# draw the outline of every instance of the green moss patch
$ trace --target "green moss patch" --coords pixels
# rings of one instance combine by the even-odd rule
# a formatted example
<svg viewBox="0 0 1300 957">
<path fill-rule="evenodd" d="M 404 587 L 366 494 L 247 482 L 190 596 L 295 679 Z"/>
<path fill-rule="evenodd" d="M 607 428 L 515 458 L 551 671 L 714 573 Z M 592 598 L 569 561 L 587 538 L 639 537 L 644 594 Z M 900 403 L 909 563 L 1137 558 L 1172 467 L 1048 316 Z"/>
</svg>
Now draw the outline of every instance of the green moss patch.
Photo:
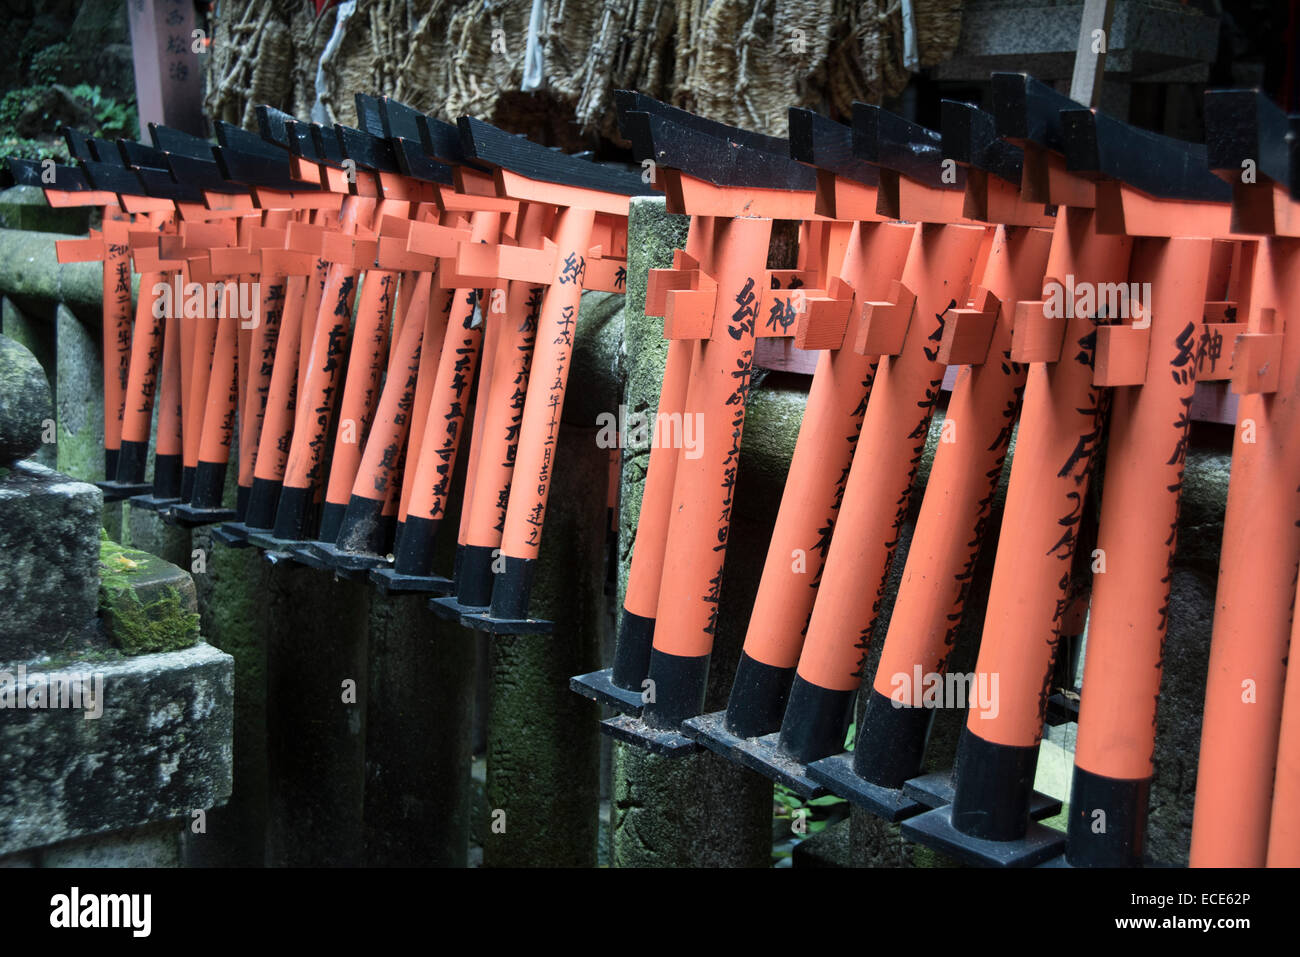
<svg viewBox="0 0 1300 957">
<path fill-rule="evenodd" d="M 99 612 L 106 630 L 115 644 L 129 655 L 165 652 L 189 647 L 197 643 L 199 636 L 199 616 L 192 608 L 192 584 L 183 571 L 149 553 L 127 548 L 109 539 L 106 532 L 101 532 L 99 565 L 100 569 Z M 181 594 L 182 584 L 190 591 L 191 601 L 188 607 Z"/>
</svg>

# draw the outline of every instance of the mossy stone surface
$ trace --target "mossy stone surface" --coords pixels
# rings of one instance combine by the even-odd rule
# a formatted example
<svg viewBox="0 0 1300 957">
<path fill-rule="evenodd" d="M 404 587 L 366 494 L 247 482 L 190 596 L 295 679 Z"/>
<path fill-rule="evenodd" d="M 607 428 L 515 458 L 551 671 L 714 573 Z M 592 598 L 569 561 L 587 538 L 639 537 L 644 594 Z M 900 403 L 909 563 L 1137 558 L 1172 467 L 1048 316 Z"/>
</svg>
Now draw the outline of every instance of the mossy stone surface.
<svg viewBox="0 0 1300 957">
<path fill-rule="evenodd" d="M 32 352 L 20 343 L 0 334 L 0 462 L 7 464 L 30 456 L 42 447 L 42 437 L 49 423 L 53 423 L 53 407 L 49 385 L 42 367 Z"/>
<path fill-rule="evenodd" d="M 128 548 L 110 540 L 105 532 L 101 540 L 99 564 L 100 573 L 99 610 L 105 628 L 115 645 L 128 655 L 136 655 L 172 651 L 192 646 L 199 641 L 199 616 L 194 582 L 190 575 L 176 566 L 146 552 Z"/>
<path fill-rule="evenodd" d="M 596 429 L 562 425 L 542 544 L 531 596 L 531 614 L 555 621 L 553 635 L 496 636 L 490 649 L 491 685 L 486 788 L 490 813 L 503 812 L 504 831 L 485 826 L 484 866 L 595 866 L 599 803 L 598 708 L 568 689 L 568 678 L 597 668 L 601 634 L 605 623 L 603 585 L 607 521 L 605 480 L 608 474 L 608 451 L 596 446 Z"/>
<path fill-rule="evenodd" d="M 56 387 L 55 374 L 57 364 L 54 326 L 49 322 L 27 315 L 9 297 L 0 297 L 0 333 L 19 343 L 32 353 L 42 369 L 52 402 Z M 56 468 L 56 453 L 57 431 L 51 431 L 48 435 L 42 427 L 40 447 L 28 457 L 50 468 Z M 49 419 L 53 422 L 53 406 Z"/>
<path fill-rule="evenodd" d="M 29 185 L 18 185 L 0 191 L 0 229 L 80 234 L 88 231 L 90 219 L 90 209 L 86 207 L 53 208 L 49 206 L 41 188 Z"/>
<path fill-rule="evenodd" d="M 84 238 L 84 233 L 40 232 L 0 228 L 0 292 L 23 304 L 61 303 L 74 310 L 96 326 L 101 313 L 102 295 L 102 263 L 96 262 L 58 263 L 55 244 L 60 240 Z M 138 289 L 138 275 L 132 282 Z"/>
<path fill-rule="evenodd" d="M 0 661 L 22 661 L 37 655 L 64 655 L 105 644 L 96 626 L 101 495 L 99 489 L 26 460 L 4 468 L 0 481 L 0 626 Z"/>
<path fill-rule="evenodd" d="M 103 423 L 104 419 L 102 349 L 94 331 L 86 327 L 71 310 L 61 303 L 56 307 L 57 379 L 56 413 L 57 427 L 57 461 L 59 470 L 84 481 L 93 482 L 104 478 Z"/>
</svg>

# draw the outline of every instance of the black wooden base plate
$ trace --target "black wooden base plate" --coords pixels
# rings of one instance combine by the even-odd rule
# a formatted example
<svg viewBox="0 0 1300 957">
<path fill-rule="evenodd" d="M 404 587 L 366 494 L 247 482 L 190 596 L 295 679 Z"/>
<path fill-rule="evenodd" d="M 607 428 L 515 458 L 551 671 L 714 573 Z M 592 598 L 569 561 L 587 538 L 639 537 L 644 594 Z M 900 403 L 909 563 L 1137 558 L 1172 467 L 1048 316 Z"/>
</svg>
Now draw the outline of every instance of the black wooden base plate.
<svg viewBox="0 0 1300 957">
<path fill-rule="evenodd" d="M 391 567 L 370 568 L 369 575 L 370 581 L 378 586 L 386 593 L 419 593 L 445 595 L 454 589 L 455 584 L 451 579 L 434 575 L 423 576 L 398 573 Z"/>
<path fill-rule="evenodd" d="M 805 798 L 813 798 L 826 794 L 826 788 L 808 775 L 806 766 L 782 752 L 779 746 L 779 731 L 758 738 L 741 738 L 725 728 L 725 710 L 691 718 L 682 723 L 683 733 L 725 758 L 780 783 Z"/>
<path fill-rule="evenodd" d="M 227 522 L 212 529 L 211 534 L 214 540 L 230 547 L 241 548 L 250 547 L 248 539 L 248 527 L 242 523 Z"/>
<path fill-rule="evenodd" d="M 149 482 L 135 483 L 123 483 L 113 480 L 106 480 L 93 483 L 103 492 L 103 498 L 105 503 L 121 501 L 136 496 L 152 492 L 153 484 Z"/>
<path fill-rule="evenodd" d="M 248 537 L 249 544 L 262 550 L 264 559 L 274 565 L 289 563 L 300 563 L 293 551 L 295 547 L 304 544 L 302 540 L 277 538 L 270 531 L 250 530 Z"/>
<path fill-rule="evenodd" d="M 959 831 L 951 824 L 951 808 L 946 806 L 928 811 L 904 821 L 901 826 L 904 837 L 970 864 L 1000 867 L 1033 867 L 1061 854 L 1065 845 L 1065 834 L 1031 821 L 1023 838 L 1012 841 L 992 841 L 969 836 Z"/>
<path fill-rule="evenodd" d="M 496 635 L 552 634 L 554 628 L 554 621 L 528 618 L 520 619 L 493 618 L 485 609 L 473 613 L 459 615 L 459 622 L 463 627 Z"/>
<path fill-rule="evenodd" d="M 905 796 L 929 808 L 945 807 L 953 801 L 954 785 L 951 769 L 924 775 L 908 780 L 904 785 Z M 1030 796 L 1029 815 L 1031 820 L 1038 821 L 1056 816 L 1062 810 L 1062 801 L 1040 792 L 1034 791 Z"/>
<path fill-rule="evenodd" d="M 298 563 L 314 569 L 331 572 L 338 578 L 353 580 L 362 576 L 356 572 L 341 568 L 329 557 L 321 552 L 317 548 L 321 543 L 315 541 L 294 542 L 287 548 L 294 561 Z"/>
<path fill-rule="evenodd" d="M 178 502 L 169 507 L 161 513 L 166 522 L 184 527 L 193 528 L 228 521 L 234 518 L 236 514 L 235 510 L 221 507 L 213 508 L 196 507 L 191 504 Z"/>
<path fill-rule="evenodd" d="M 313 541 L 306 545 L 344 577 L 367 577 L 370 570 L 386 566 L 389 562 L 385 556 L 371 553 L 352 552 L 338 548 L 333 542 Z M 344 572 L 353 573 L 352 575 L 344 576 Z"/>
<path fill-rule="evenodd" d="M 612 668 L 598 671 L 570 678 L 569 689 L 582 696 L 609 706 L 625 714 L 640 715 L 644 704 L 642 692 L 618 687 L 612 683 Z"/>
<path fill-rule="evenodd" d="M 1049 696 L 1047 706 L 1045 721 L 1049 726 L 1058 726 L 1072 722 L 1077 723 L 1078 719 L 1080 702 L 1078 697 L 1071 698 L 1059 693 Z"/>
<path fill-rule="evenodd" d="M 429 608 L 439 617 L 445 620 L 459 620 L 462 615 L 469 614 L 481 614 L 487 611 L 487 606 L 470 606 L 461 604 L 453 594 L 448 596 L 430 598 Z"/>
<path fill-rule="evenodd" d="M 157 512 L 162 512 L 179 502 L 180 498 L 159 498 L 150 493 L 132 496 L 129 500 L 130 506 Z"/>
<path fill-rule="evenodd" d="M 629 715 L 619 715 L 601 722 L 600 728 L 602 732 L 620 741 L 665 757 L 679 757 L 697 752 L 699 748 L 697 742 L 676 731 L 657 729 L 644 724 L 639 718 Z"/>
<path fill-rule="evenodd" d="M 807 767 L 808 776 L 831 792 L 852 804 L 888 821 L 897 822 L 927 810 L 927 806 L 905 795 L 902 788 L 893 789 L 874 784 L 857 775 L 853 769 L 853 756 L 851 752 L 844 752 L 810 763 Z"/>
</svg>

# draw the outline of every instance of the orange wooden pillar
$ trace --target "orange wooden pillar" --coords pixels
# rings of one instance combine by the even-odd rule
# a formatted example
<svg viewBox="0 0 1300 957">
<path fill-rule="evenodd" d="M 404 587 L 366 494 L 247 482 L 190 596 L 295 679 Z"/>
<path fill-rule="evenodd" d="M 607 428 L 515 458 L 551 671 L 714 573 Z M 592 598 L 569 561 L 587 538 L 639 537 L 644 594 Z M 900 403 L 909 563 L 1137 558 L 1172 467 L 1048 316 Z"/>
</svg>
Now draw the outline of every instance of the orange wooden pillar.
<svg viewBox="0 0 1300 957">
<path fill-rule="evenodd" d="M 1219 301 L 1228 287 L 1232 246 L 1213 237 L 1232 236 L 1227 187 L 1196 162 L 1193 148 L 1081 109 L 1061 112 L 1067 167 L 1103 177 L 1096 185 L 1099 230 L 1135 236 L 1126 298 L 1107 293 L 1107 311 L 1118 316 L 1097 331 L 1094 384 L 1110 387 L 1110 419 L 1098 539 L 1091 555 L 1092 594 L 1071 795 L 1066 861 L 1075 866 L 1139 866 L 1144 855 L 1148 796 L 1154 768 L 1156 704 L 1159 695 L 1183 471 L 1195 385 L 1207 360 L 1207 340 L 1233 324 L 1219 322 L 1234 304 Z M 1218 378 L 1211 367 L 1203 378 Z"/>
<path fill-rule="evenodd" d="M 966 837 L 1025 850 L 1022 840 L 1031 842 L 1029 854 L 1041 860 L 1060 849 L 1060 835 L 1027 822 L 1047 683 L 1064 612 L 1078 524 L 1106 410 L 1104 394 L 1091 383 L 1099 316 L 1084 309 L 1064 319 L 1043 314 L 1042 304 L 1026 304 L 1016 319 L 1011 360 L 1030 363 L 997 555 L 974 680 L 991 690 L 997 676 L 997 707 L 971 711 L 959 747 L 952 804 L 904 822 L 905 832 L 959 852 Z M 1132 240 L 1096 233 L 1093 210 L 1067 206 L 1058 212 L 1044 286 L 1062 283 L 1061 275 L 1092 285 L 1125 282 Z M 956 832 L 951 844 L 942 840 L 950 829 Z"/>
<path fill-rule="evenodd" d="M 708 304 L 710 335 L 693 343 L 693 357 L 683 415 L 694 416 L 704 427 L 698 443 L 703 454 L 693 459 L 679 454 L 656 615 L 656 625 L 647 678 L 653 691 L 642 713 L 648 727 L 674 732 L 683 720 L 702 711 L 716 620 L 735 481 L 761 293 L 755 280 L 765 269 L 772 219 L 755 217 L 717 218 L 713 224 L 713 247 L 706 256 L 716 288 L 717 316 Z M 676 317 L 666 317 L 666 335 L 678 334 L 669 325 Z"/>
<path fill-rule="evenodd" d="M 690 373 L 692 347 L 689 339 L 669 339 L 659 399 L 654 418 L 648 463 L 611 668 L 573 677 L 569 686 L 576 692 L 627 713 L 641 712 L 653 639 L 673 490 L 681 438 L 673 432 L 685 428 L 684 407 Z M 787 140 L 764 136 L 692 115 L 638 93 L 616 90 L 621 131 L 630 138 L 638 121 L 628 116 L 640 112 L 657 114 L 671 122 L 688 124 L 695 132 L 787 159 L 791 145 Z M 711 252 L 713 218 L 695 216 L 689 226 L 685 251 L 674 256 L 674 271 L 700 262 Z M 663 312 L 670 287 L 660 284 L 653 295 L 646 291 L 649 308 Z M 650 275 L 651 283 L 690 281 L 670 278 L 672 271 L 653 270 Z M 782 310 L 781 319 L 792 322 L 792 315 Z"/>
<path fill-rule="evenodd" d="M 1292 610 L 1289 604 L 1300 560 L 1300 490 L 1294 476 L 1300 473 L 1300 419 L 1290 398 L 1300 386 L 1300 339 L 1289 326 L 1295 303 L 1300 301 L 1300 244 L 1295 238 L 1263 237 L 1247 250 L 1250 272 L 1248 299 L 1240 307 L 1247 316 L 1247 333 L 1238 336 L 1233 356 L 1234 388 L 1241 390 L 1224 529 L 1203 723 L 1190 861 L 1192 866 L 1262 866 L 1268 859 L 1275 770 Z"/>
<path fill-rule="evenodd" d="M 1067 859 L 1075 866 L 1124 866 L 1140 864 L 1144 848 L 1147 798 L 1153 771 L 1154 735 L 1177 525 L 1179 500 L 1195 379 L 1195 343 L 1200 335 L 1210 261 L 1211 239 L 1137 239 L 1129 275 L 1134 283 L 1150 283 L 1151 294 L 1137 320 L 1099 328 L 1095 382 L 1113 387 L 1103 500 L 1094 569 L 1087 649 L 1074 765 Z"/>
<path fill-rule="evenodd" d="M 795 345 L 804 348 L 830 347 L 819 358 L 725 715 L 700 717 L 689 724 L 704 732 L 696 738 L 729 753 L 747 749 L 767 772 L 776 770 L 780 762 L 766 760 L 764 744 L 744 741 L 779 732 L 849 476 L 880 357 L 855 350 L 863 329 L 864 303 L 884 300 L 901 277 L 916 226 L 892 221 L 877 211 L 879 173 L 873 165 L 852 158 L 852 130 L 804 110 L 790 110 L 792 156 L 818 167 L 817 212 L 841 220 L 809 235 L 809 245 L 820 239 L 819 247 L 800 251 L 828 277 L 837 277 L 854 296 L 849 320 L 829 342 L 796 335 Z"/>
<path fill-rule="evenodd" d="M 367 442 L 365 467 L 358 474 L 351 492 L 337 546 L 331 553 L 337 567 L 360 570 L 384 565 L 388 535 L 393 531 L 392 490 L 383 463 L 408 447 L 402 482 L 411 486 L 402 532 L 403 541 L 418 538 L 412 522 L 427 511 L 444 510 L 483 335 L 476 289 L 455 289 L 440 348 L 431 366 L 433 381 L 427 400 L 423 435 L 413 456 L 405 436 L 411 424 L 404 414 L 381 433 L 373 451 Z M 431 268 L 437 267 L 439 255 L 452 252 L 458 242 L 489 243 L 497 241 L 503 214 L 493 211 L 473 214 L 468 237 L 464 231 L 430 226 L 417 232 L 416 246 L 428 251 L 407 255 L 427 257 Z M 413 393 L 419 378 L 420 356 L 415 356 L 406 380 Z M 404 241 L 409 249 L 411 236 Z"/>
<path fill-rule="evenodd" d="M 501 541 L 501 571 L 494 577 L 490 607 L 482 614 L 462 613 L 461 621 L 471 627 L 508 634 L 549 630 L 551 624 L 528 618 L 528 605 L 551 483 L 581 295 L 584 288 L 608 288 L 621 261 L 608 256 L 625 235 L 628 197 L 645 191 L 637 175 L 553 153 L 464 116 L 459 121 L 464 146 L 478 161 L 494 164 L 498 196 L 557 207 L 550 245 L 539 254 L 516 247 L 481 247 L 482 259 L 466 246 L 458 257 L 457 271 L 545 284 Z"/>
<path fill-rule="evenodd" d="M 984 540 L 992 502 L 1018 412 L 1027 370 L 1010 357 L 1015 302 L 1038 295 L 1051 239 L 1041 205 L 1019 200 L 1019 151 L 988 158 L 970 151 L 967 137 L 955 148 L 949 142 L 969 124 L 992 123 L 992 117 L 945 101 L 943 153 L 967 164 L 963 209 L 1000 224 L 991 232 L 972 283 L 969 303 L 951 311 L 943 328 L 938 358 L 941 363 L 964 366 L 957 375 L 879 662 L 858 727 L 853 753 L 827 757 L 809 765 L 808 776 L 857 805 L 895 821 L 925 807 L 902 793 L 904 782 L 919 774 L 933 711 L 923 698 L 924 681 L 943 677 L 961 619 L 973 568 Z M 900 183 L 900 207 L 905 216 L 921 215 L 937 196 Z M 988 200 L 1010 194 L 1000 205 Z"/>
<path fill-rule="evenodd" d="M 1300 827 L 1295 810 L 1300 799 L 1300 667 L 1288 667 L 1278 742 L 1266 862 L 1269 867 L 1300 867 Z M 1300 650 L 1300 620 L 1293 613 L 1290 648 Z"/>
<path fill-rule="evenodd" d="M 285 277 L 284 304 L 279 319 L 279 327 L 264 398 L 259 399 L 262 411 L 247 501 L 242 520 L 222 525 L 227 541 L 246 540 L 251 530 L 269 530 L 273 524 L 293 429 L 296 405 L 298 357 L 303 325 L 310 322 L 308 289 L 318 272 L 323 275 L 325 263 L 310 251 L 286 249 L 263 251 L 263 266 Z"/>
<path fill-rule="evenodd" d="M 295 421 L 287 464 L 277 506 L 275 523 L 271 535 L 250 535 L 251 543 L 281 552 L 291 543 L 309 537 L 316 499 L 325 476 L 325 447 L 336 404 L 339 374 L 347 345 L 352 308 L 359 272 L 350 249 L 329 266 L 319 308 L 314 319 L 310 353 L 305 372 L 300 357 L 298 394 L 295 403 Z M 358 221 L 373 215 L 374 200 L 350 195 L 345 197 L 338 230 L 345 234 L 355 233 Z M 304 336 L 309 317 L 304 317 Z"/>
<path fill-rule="evenodd" d="M 494 314 L 494 307 L 506 294 L 493 279 L 461 279 L 454 266 L 457 243 L 450 248 L 429 248 L 440 258 L 449 280 L 455 275 L 457 283 L 443 349 L 435 368 L 425 421 L 417 455 L 409 455 L 404 482 L 410 486 L 407 512 L 395 547 L 392 574 L 381 576 L 383 585 L 425 591 L 449 587 L 450 581 L 433 574 L 433 555 L 439 529 L 445 515 L 482 350 L 484 369 L 477 393 L 481 398 L 490 387 L 492 354 L 501 348 L 502 327 L 510 318 L 509 304 L 501 317 Z M 471 213 L 471 235 L 462 241 L 474 246 L 499 244 L 507 211 L 485 201 L 488 208 Z M 471 467 L 461 508 L 463 521 L 469 515 L 475 490 Z M 475 432 L 483 435 L 486 404 L 480 400 L 475 415 Z M 527 245 L 540 244 L 540 234 L 534 235 L 537 220 L 525 213 L 529 234 Z M 413 236 L 411 241 L 427 247 L 432 236 Z M 485 298 L 478 287 L 464 284 L 486 281 Z"/>
<path fill-rule="evenodd" d="M 576 692 L 629 712 L 640 712 L 653 642 L 656 615 L 680 444 L 672 430 L 685 428 L 685 402 L 690 379 L 693 345 L 689 338 L 669 338 L 647 468 L 625 594 L 611 668 L 572 678 L 569 686 Z M 689 225 L 685 256 L 675 256 L 677 269 L 700 262 L 712 249 L 713 218 L 693 216 Z M 656 297 L 646 294 L 646 315 L 655 309 L 666 309 L 666 287 Z"/>
<path fill-rule="evenodd" d="M 888 570 L 944 370 L 937 357 L 945 322 L 969 286 L 984 227 L 923 223 L 917 228 L 901 281 L 887 300 L 871 304 L 857 349 L 882 355 L 799 662 L 780 734 L 780 749 L 804 764 L 840 751 L 859 674 L 888 574 Z"/>
<path fill-rule="evenodd" d="M 239 362 L 241 327 L 255 320 L 245 320 L 240 316 L 239 299 L 253 293 L 247 278 L 248 271 L 260 268 L 260 256 L 247 247 L 248 233 L 260 216 L 247 216 L 240 223 L 240 247 L 211 250 L 209 268 L 204 278 L 209 290 L 217 291 L 217 298 L 207 296 L 200 322 L 212 330 L 212 347 L 210 351 L 197 348 L 193 359 L 194 367 L 203 367 L 208 376 L 202 402 L 192 403 L 190 419 L 195 425 L 193 483 L 188 498 L 169 507 L 163 514 L 166 520 L 189 526 L 193 526 L 235 517 L 234 509 L 223 508 L 225 480 L 230 456 L 236 441 L 236 423 L 240 405 Z"/>
<path fill-rule="evenodd" d="M 435 600 L 434 611 L 457 618 L 463 611 L 479 612 L 491 602 L 495 563 L 499 564 L 500 548 L 527 393 L 544 285 L 524 278 L 510 280 L 505 292 L 504 313 L 498 316 L 490 308 L 484 320 L 489 326 L 486 336 L 492 341 L 490 368 L 486 364 L 479 380 L 475 403 L 475 446 L 471 449 L 472 467 L 467 477 L 454 572 L 454 583 L 439 582 L 432 569 L 432 538 L 438 529 L 430 524 L 420 538 L 404 538 L 394 570 L 399 574 L 427 577 L 429 590 L 454 588 L 455 594 Z M 542 203 L 523 203 L 520 208 L 515 244 L 522 250 L 540 250 L 554 225 L 555 207 Z M 445 267 L 455 272 L 454 261 Z"/>
<path fill-rule="evenodd" d="M 121 426 L 124 410 L 126 380 L 129 374 L 129 343 L 126 334 L 131 322 L 130 307 L 131 292 L 128 250 L 125 240 L 125 223 L 119 210 L 107 205 L 104 209 L 103 228 L 104 255 L 102 273 L 103 302 L 101 310 L 104 364 L 105 416 L 104 423 L 105 477 L 117 475 L 116 454 L 120 448 Z"/>
</svg>

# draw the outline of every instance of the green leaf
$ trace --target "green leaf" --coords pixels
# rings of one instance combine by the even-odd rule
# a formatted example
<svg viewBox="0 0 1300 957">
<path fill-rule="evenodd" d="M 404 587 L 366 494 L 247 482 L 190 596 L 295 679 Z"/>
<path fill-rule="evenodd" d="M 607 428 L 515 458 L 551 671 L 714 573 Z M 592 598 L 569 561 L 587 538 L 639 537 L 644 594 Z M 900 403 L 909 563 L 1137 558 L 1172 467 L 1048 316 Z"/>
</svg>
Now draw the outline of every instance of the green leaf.
<svg viewBox="0 0 1300 957">
<path fill-rule="evenodd" d="M 816 807 L 828 807 L 846 803 L 843 799 L 835 795 L 826 795 L 807 801 L 808 805 Z"/>
</svg>

